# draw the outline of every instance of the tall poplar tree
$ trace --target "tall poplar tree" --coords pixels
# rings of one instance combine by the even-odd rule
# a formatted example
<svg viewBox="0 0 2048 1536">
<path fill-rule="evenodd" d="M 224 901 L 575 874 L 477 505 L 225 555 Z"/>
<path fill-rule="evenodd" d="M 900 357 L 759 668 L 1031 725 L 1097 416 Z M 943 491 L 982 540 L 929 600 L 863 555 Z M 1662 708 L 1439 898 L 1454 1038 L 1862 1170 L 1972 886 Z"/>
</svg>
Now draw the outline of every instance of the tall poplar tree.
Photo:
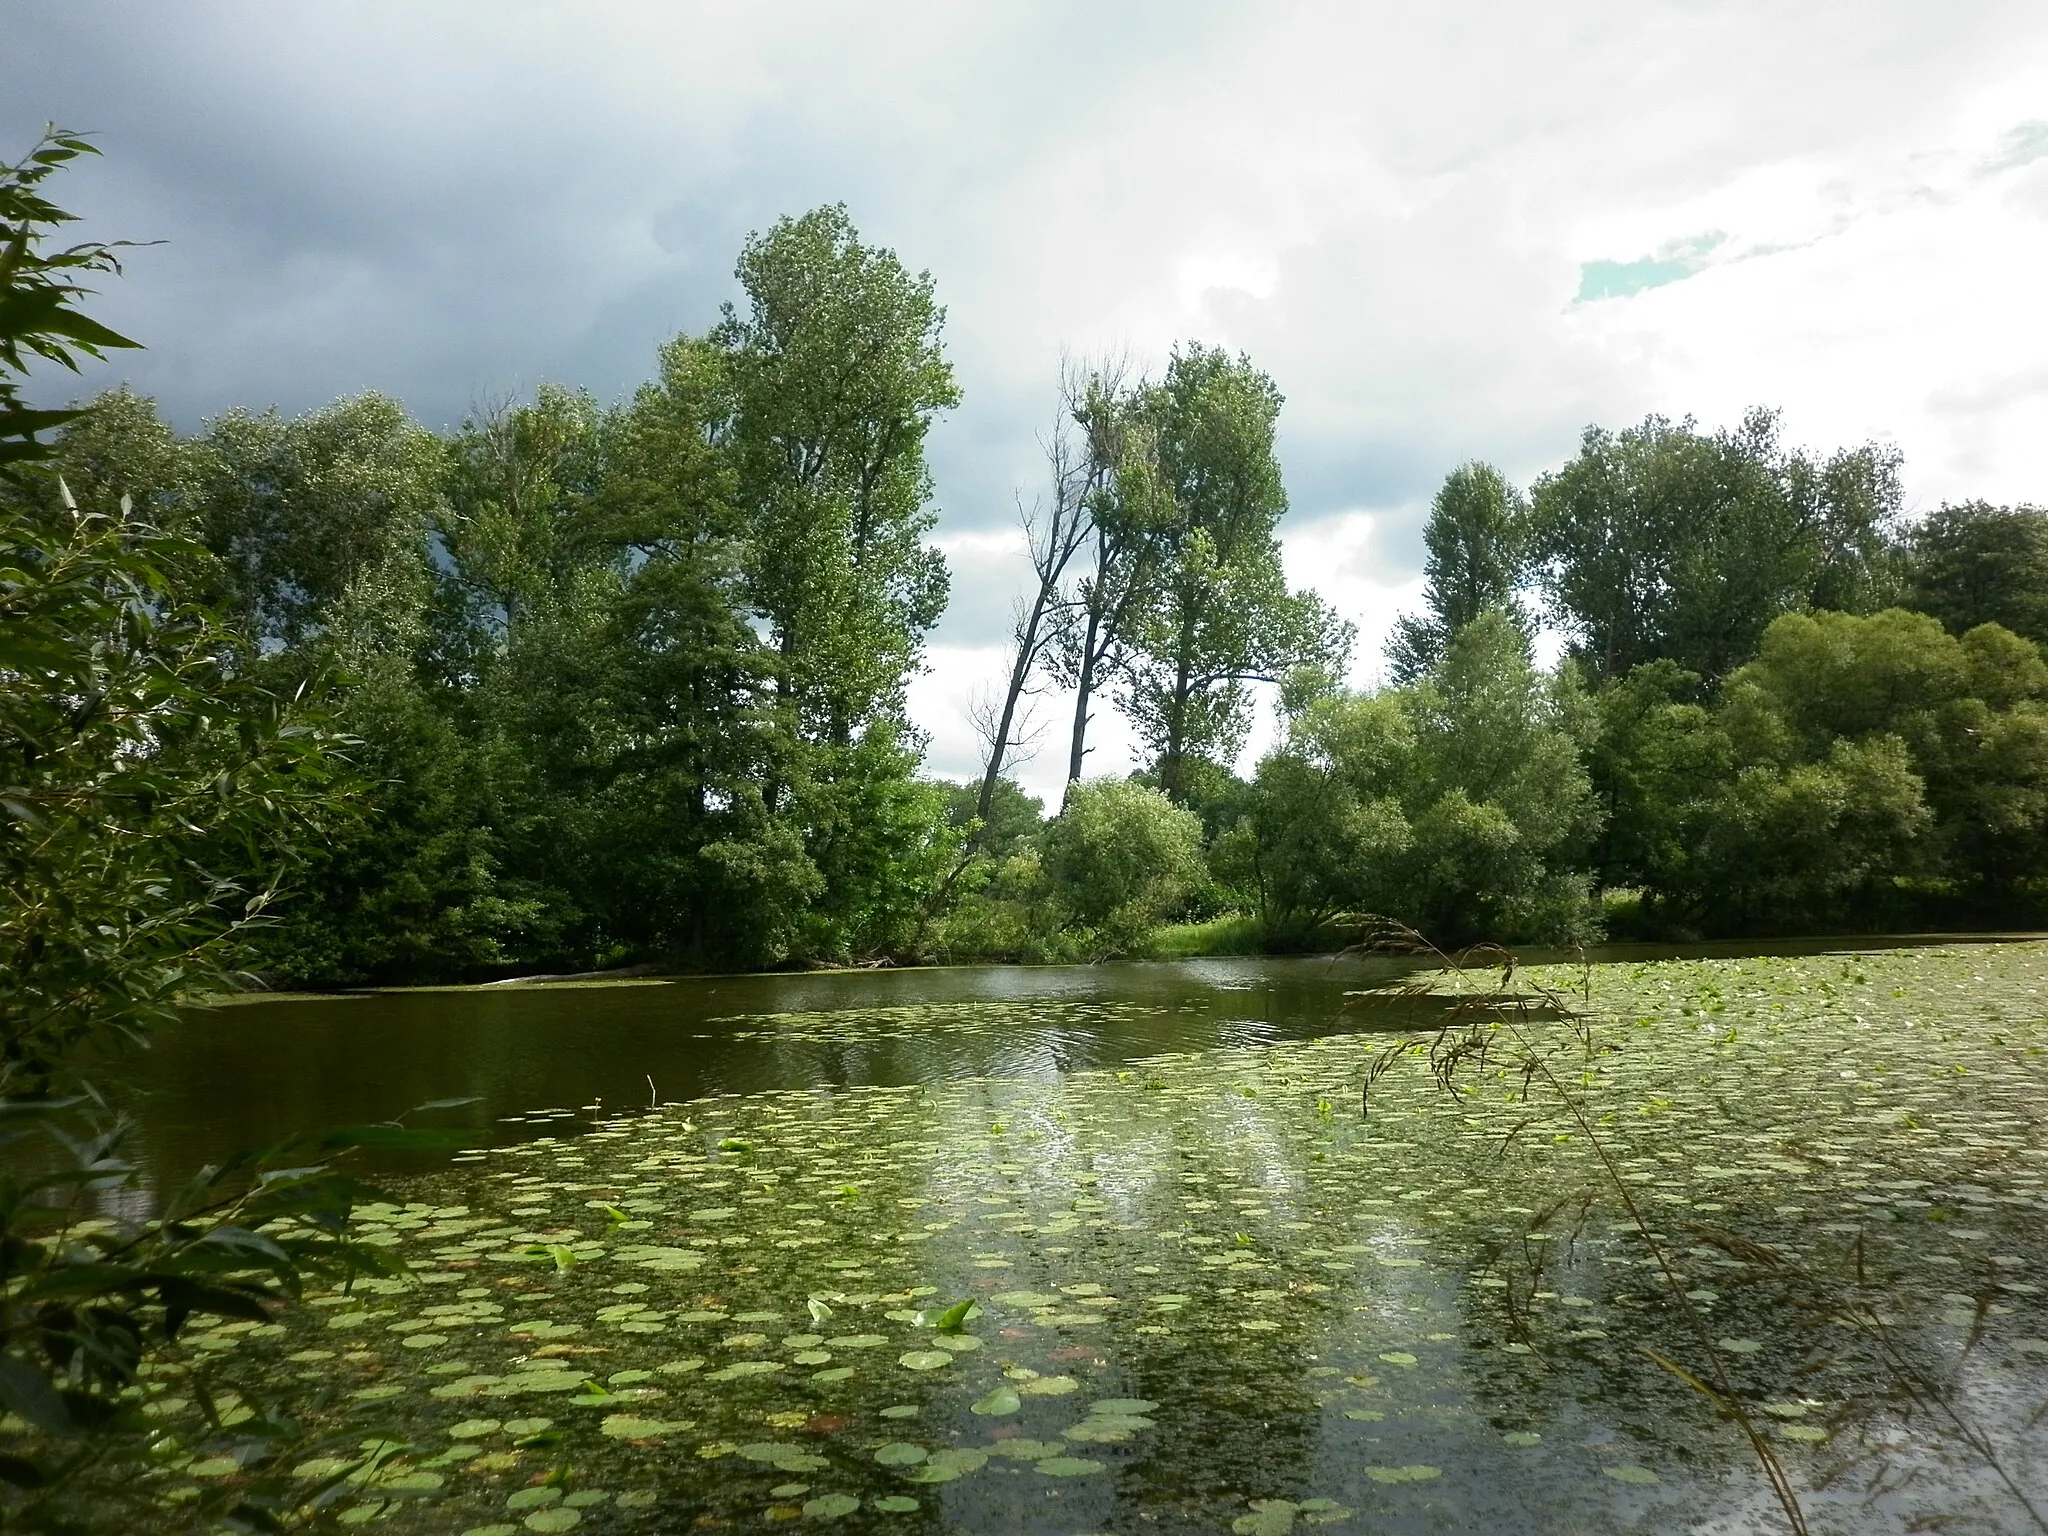
<svg viewBox="0 0 2048 1536">
<path fill-rule="evenodd" d="M 1425 613 L 1400 617 L 1389 647 L 1390 670 L 1397 685 L 1414 683 L 1435 665 L 1457 633 L 1487 610 L 1499 610 L 1526 632 L 1527 622 L 1517 594 L 1525 576 L 1529 539 L 1529 515 L 1526 500 L 1493 466 L 1476 461 L 1454 468 L 1434 497 L 1425 533 Z"/>
<path fill-rule="evenodd" d="M 1185 799 L 1185 766 L 1193 757 L 1233 758 L 1250 720 L 1249 682 L 1279 680 L 1304 665 L 1336 666 L 1350 647 L 1351 632 L 1312 591 L 1289 591 L 1274 529 L 1288 506 L 1273 441 L 1282 398 L 1272 381 L 1243 356 L 1193 343 L 1174 352 L 1163 380 L 1144 392 L 1143 408 L 1153 424 L 1159 495 L 1164 503 L 1161 553 L 1132 622 L 1122 692 L 1123 706 L 1154 755 L 1159 785 L 1172 799 Z"/>
<path fill-rule="evenodd" d="M 844 746 L 872 719 L 900 715 L 904 683 L 919 661 L 923 636 L 944 609 L 949 584 L 943 558 L 921 540 L 935 523 L 924 441 L 937 415 L 957 404 L 960 393 L 939 341 L 944 317 L 929 273 L 910 274 L 891 251 L 862 244 L 843 205 L 786 218 L 747 242 L 737 267 L 747 307 L 728 306 L 711 339 L 729 358 L 734 395 L 729 439 L 736 462 L 740 506 L 747 525 L 747 594 L 773 633 L 778 693 L 802 738 Z"/>
</svg>

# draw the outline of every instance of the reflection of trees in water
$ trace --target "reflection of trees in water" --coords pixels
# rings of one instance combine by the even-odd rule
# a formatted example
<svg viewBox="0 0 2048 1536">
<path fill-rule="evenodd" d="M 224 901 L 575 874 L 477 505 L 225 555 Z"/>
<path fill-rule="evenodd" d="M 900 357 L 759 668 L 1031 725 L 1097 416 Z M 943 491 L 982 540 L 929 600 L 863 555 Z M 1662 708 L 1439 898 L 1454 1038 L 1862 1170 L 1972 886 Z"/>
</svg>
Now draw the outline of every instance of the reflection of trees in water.
<svg viewBox="0 0 2048 1536">
<path fill-rule="evenodd" d="M 1118 1357 L 1136 1396 L 1157 1402 L 1156 1428 L 1133 1437 L 1134 1456 L 1116 1472 L 1119 1497 L 1130 1506 L 1143 1509 L 1178 1505 L 1212 1512 L 1214 1506 L 1256 1498 L 1306 1499 L 1329 1491 L 1314 1484 L 1322 1446 L 1322 1410 L 1306 1378 L 1308 1338 L 1288 1331 L 1228 1350 L 1179 1339 L 1172 1342 L 1141 1337 L 1120 1339 Z"/>
<path fill-rule="evenodd" d="M 1681 1283 L 1720 1293 L 1701 1313 L 1710 1339 L 1736 1338 L 1756 1346 L 1722 1354 L 1741 1399 L 1760 1418 L 1764 1404 L 1811 1405 L 1806 1412 L 1763 1422 L 1826 1430 L 1830 1437 L 1798 1479 L 1809 1513 L 1882 1521 L 1887 1528 L 1969 1528 L 1970 1519 L 2020 1518 L 1939 1407 L 1944 1397 L 1991 1437 L 2007 1468 L 2039 1465 L 2044 1449 L 2040 1391 L 2021 1390 L 1979 1351 L 1962 1352 L 1898 1286 L 1896 1267 L 1885 1263 L 1891 1325 L 1880 1332 L 1850 1317 L 1845 1255 L 1790 1257 L 1812 1233 L 1764 1209 L 1736 1207 L 1689 1231 L 1681 1212 L 1657 1212 L 1657 1231 Z M 1667 1290 L 1638 1233 L 1628 1229 L 1531 1244 L 1490 1234 L 1475 1244 L 1469 1271 L 1503 1276 L 1514 1291 L 1459 1287 L 1471 1357 L 1469 1388 L 1497 1427 L 1606 1431 L 1593 1450 L 1641 1448 L 1653 1460 L 1689 1468 L 1701 1486 L 1720 1485 L 1727 1503 L 1781 1519 L 1737 1426 L 1640 1351 L 1645 1347 L 1700 1372 L 1701 1340 Z M 1735 1232 L 1782 1257 L 1745 1263 L 1697 1236 Z M 1573 1341 L 1564 1335 L 1595 1316 L 1606 1339 Z M 1536 1346 L 1536 1357 L 1490 1353 L 1493 1347 L 1516 1338 Z M 1564 1309 L 1562 1296 L 1594 1300 L 1594 1309 Z"/>
<path fill-rule="evenodd" d="M 1117 1473 L 1120 1496 L 1136 1507 L 1212 1507 L 1253 1498 L 1307 1499 L 1327 1491 L 1313 1486 L 1322 1445 L 1322 1410 L 1311 1381 L 1313 1332 L 1293 1322 L 1267 1334 L 1220 1332 L 1263 1310 L 1243 1293 L 1285 1286 L 1253 1282 L 1230 1287 L 1238 1295 L 1212 1298 L 1199 1294 L 1197 1253 L 1217 1250 L 1177 1247 L 1158 1257 L 1174 1288 L 1194 1295 L 1186 1309 L 1164 1320 L 1175 1332 L 1166 1336 L 1135 1333 L 1136 1316 L 1120 1318 L 1119 1359 L 1136 1396 L 1157 1402 L 1156 1429 L 1135 1437 L 1136 1456 Z M 1111 1163 L 1142 1221 L 1171 1230 L 1186 1220 L 1182 1204 L 1194 1191 L 1228 1201 L 1230 1191 L 1245 1190 L 1249 1198 L 1290 1201 L 1302 1182 L 1278 1117 L 1289 1113 L 1261 1100 L 1224 1098 L 1220 1121 L 1177 1112 L 1155 1125 L 1127 1122 Z M 1225 1225 L 1242 1232 L 1261 1256 L 1272 1253 L 1280 1237 L 1278 1223 L 1294 1212 L 1284 1206 L 1256 1214 L 1235 1207 Z M 1268 1283 L 1282 1278 L 1261 1268 L 1242 1279 Z"/>
</svg>

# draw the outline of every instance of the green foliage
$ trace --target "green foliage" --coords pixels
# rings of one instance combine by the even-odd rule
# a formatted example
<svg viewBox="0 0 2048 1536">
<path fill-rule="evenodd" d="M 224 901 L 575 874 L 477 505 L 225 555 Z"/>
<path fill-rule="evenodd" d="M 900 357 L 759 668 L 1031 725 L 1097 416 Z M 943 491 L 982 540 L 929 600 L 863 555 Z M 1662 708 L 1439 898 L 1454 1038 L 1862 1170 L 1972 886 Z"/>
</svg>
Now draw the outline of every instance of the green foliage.
<svg viewBox="0 0 2048 1536">
<path fill-rule="evenodd" d="M 350 756 L 367 792 L 336 804 L 320 841 L 308 845 L 304 892 L 259 950 L 259 967 L 286 980 L 322 984 L 440 978 L 486 967 L 500 954 L 488 931 L 491 873 L 472 747 L 455 722 L 447 577 L 427 558 L 429 529 L 443 517 L 444 449 L 394 402 L 372 393 L 287 420 L 272 412 L 229 411 L 187 448 L 180 516 L 218 556 L 222 590 L 253 670 L 285 689 L 317 676 L 333 679 L 330 707 L 353 740 Z M 68 432 L 59 454 L 68 467 L 76 448 Z"/>
<path fill-rule="evenodd" d="M 916 783 L 917 743 L 903 716 L 902 688 L 946 595 L 944 563 L 922 540 L 932 521 L 922 443 L 932 419 L 956 400 L 930 281 L 860 241 L 842 209 L 821 209 L 750 240 L 739 266 L 745 301 L 706 336 L 679 336 L 659 350 L 656 377 L 613 410 L 558 387 L 479 412 L 446 442 L 418 427 L 395 401 L 368 394 L 298 417 L 230 410 L 189 442 L 165 429 L 146 399 L 114 391 L 51 448 L 80 484 L 130 492 L 214 554 L 201 577 L 227 616 L 217 649 L 252 686 L 318 695 L 347 734 L 360 792 L 330 804 L 320 837 L 304 842 L 305 894 L 263 935 L 257 962 L 272 979 L 321 984 L 455 979 L 514 968 L 578 969 L 636 958 L 734 966 L 915 951 L 955 848 L 941 793 Z"/>
<path fill-rule="evenodd" d="M 122 387 L 104 391 L 60 427 L 54 440 L 45 446 L 41 468 L 51 472 L 16 476 L 8 493 L 55 509 L 67 489 L 80 507 L 110 511 L 127 499 L 133 518 L 161 529 L 191 536 L 186 520 L 193 468 L 191 446 L 158 416 L 154 400 Z"/>
<path fill-rule="evenodd" d="M 118 243 L 89 242 L 51 251 L 44 246 L 51 233 L 75 218 L 44 197 L 42 183 L 79 156 L 98 154 L 84 139 L 52 126 L 24 160 L 0 167 L 0 473 L 48 456 L 40 435 L 78 420 L 78 409 L 34 409 L 22 398 L 22 381 L 32 359 L 43 359 L 76 372 L 80 358 L 100 359 L 109 351 L 138 345 L 83 313 L 76 302 L 92 291 L 76 280 L 82 274 L 119 272 Z"/>
<path fill-rule="evenodd" d="M 233 612 L 252 637 L 267 649 L 311 649 L 355 665 L 378 653 L 414 650 L 422 637 L 431 581 L 420 556 L 439 498 L 442 446 L 394 401 L 371 392 L 286 421 L 275 411 L 232 410 L 212 423 L 194 450 L 194 507 L 198 535 L 220 558 L 228 576 Z"/>
<path fill-rule="evenodd" d="M 946 823 L 946 795 L 940 787 L 914 777 L 920 755 L 902 744 L 891 723 L 879 722 L 850 747 L 831 756 L 828 775 L 815 775 L 800 787 L 793 809 L 805 832 L 805 845 L 824 888 L 808 911 L 802 953 L 842 959 L 910 952 L 920 939 L 931 899 L 956 859 L 961 839 Z"/>
<path fill-rule="evenodd" d="M 1597 682 L 1620 678 L 1639 665 L 1663 658 L 1716 683 L 1751 656 L 1766 626 L 1782 613 L 1810 606 L 1863 612 L 1883 605 L 1892 581 L 1888 538 L 1899 513 L 1898 454 L 1874 445 L 1838 451 L 1824 462 L 1781 446 L 1776 414 L 1758 409 L 1736 428 L 1711 434 L 1655 416 L 1618 434 L 1588 427 L 1577 458 L 1534 488 L 1534 557 L 1555 618 L 1570 635 L 1575 656 Z"/>
<path fill-rule="evenodd" d="M 1697 835 L 1687 809 L 1713 796 L 1734 771 L 1734 752 L 1726 734 L 1714 728 L 1711 707 L 1699 702 L 1703 680 L 1666 659 L 1641 665 L 1596 695 L 1597 729 L 1588 751 L 1588 770 L 1605 815 L 1594 858 L 1595 876 L 1605 884 L 1630 887 L 1647 878 L 1647 871 L 1673 869 L 1683 862 Z"/>
<path fill-rule="evenodd" d="M 140 1412 L 134 1387 L 143 1364 L 200 1316 L 268 1323 L 279 1305 L 300 1296 L 308 1280 L 403 1273 L 395 1257 L 348 1235 L 353 1204 L 377 1192 L 308 1159 L 323 1149 L 311 1138 L 207 1167 L 165 1198 L 156 1217 L 135 1231 L 85 1212 L 93 1197 L 133 1186 L 135 1169 L 119 1156 L 124 1130 L 100 1126 L 89 1099 L 0 1100 L 0 1146 L 13 1164 L 40 1163 L 54 1172 L 0 1175 L 0 1276 L 7 1298 L 0 1310 L 0 1405 L 23 1422 L 0 1454 L 0 1477 L 20 1492 L 9 1522 L 23 1528 L 64 1528 L 89 1512 L 107 1519 L 104 1471 L 91 1495 L 76 1487 L 78 1474 L 102 1462 L 145 1456 L 160 1432 Z M 271 1412 L 241 1425 L 241 1435 L 255 1443 L 294 1436 L 290 1420 Z M 212 1514 L 251 1519 L 279 1490 L 242 1489 Z M 316 1491 L 301 1488 L 288 1501 L 296 1505 Z"/>
<path fill-rule="evenodd" d="M 1913 529 L 1907 541 L 1905 581 L 1907 606 L 1938 618 L 1953 634 L 1961 635 L 1983 624 L 1994 623 L 2038 644 L 2048 642 L 2048 511 L 2032 507 L 1995 507 L 1979 501 L 1940 507 Z"/>
<path fill-rule="evenodd" d="M 1080 924 L 1100 931 L 1114 948 L 1128 948 L 1188 898 L 1204 877 L 1200 818 L 1171 802 L 1161 791 L 1130 781 L 1104 779 L 1084 782 L 1071 788 L 1063 812 L 1047 826 L 1040 839 L 1044 868 L 1058 899 Z"/>
<path fill-rule="evenodd" d="M 900 712 L 903 681 L 916 664 L 922 635 L 943 611 L 948 590 L 944 559 L 921 540 L 934 522 L 923 442 L 937 414 L 957 404 L 960 394 L 938 338 L 945 318 L 929 274 L 910 275 L 890 251 L 862 245 L 842 205 L 785 220 L 747 242 L 736 271 L 749 303 L 744 313 L 729 305 L 710 341 L 729 362 L 733 412 L 725 433 L 736 467 L 739 505 L 748 530 L 744 562 L 747 599 L 772 630 L 778 700 L 802 737 L 843 744 L 876 715 Z"/>
<path fill-rule="evenodd" d="M 943 963 L 1006 961 L 1048 963 L 1092 960 L 1098 956 L 1092 931 L 1074 926 L 1071 912 L 1062 902 L 1035 846 L 1025 845 L 1004 858 L 977 858 L 962 871 L 945 907 L 932 923 L 926 940 L 931 957 Z"/>
<path fill-rule="evenodd" d="M 1013 778 L 1000 777 L 995 781 L 986 822 L 981 824 L 979 805 L 981 785 L 944 783 L 947 824 L 964 835 L 972 835 L 978 829 L 977 848 L 992 859 L 1000 860 L 1012 854 L 1044 825 L 1044 803 L 1037 797 L 1027 795 Z"/>
<path fill-rule="evenodd" d="M 1193 958 L 1226 955 L 1256 955 L 1264 952 L 1267 946 L 1266 928 L 1254 914 L 1229 912 L 1201 921 L 1162 926 L 1151 935 L 1146 950 L 1149 957 L 1160 959 Z"/>
<path fill-rule="evenodd" d="M 1305 664 L 1342 665 L 1352 633 L 1313 592 L 1289 592 L 1274 530 L 1287 505 L 1273 444 L 1281 397 L 1271 380 L 1243 357 L 1195 345 L 1175 351 L 1163 381 L 1142 391 L 1136 408 L 1150 429 L 1159 527 L 1153 574 L 1128 622 L 1122 702 L 1134 726 L 1154 755 L 1158 784 L 1172 799 L 1183 799 L 1185 765 L 1192 756 L 1234 758 L 1249 720 L 1248 682 L 1276 681 Z"/>
<path fill-rule="evenodd" d="M 205 580 L 210 563 L 202 549 L 128 519 L 0 497 L 0 947 L 0 1051 L 8 1074 L 46 1082 L 84 1040 L 111 1031 L 136 1039 L 192 991 L 228 986 L 249 930 L 275 901 L 287 851 L 306 839 L 327 798 L 339 787 L 325 758 L 329 737 L 321 721 L 235 665 L 236 637 L 185 592 Z"/>
<path fill-rule="evenodd" d="M 1949 892 L 1980 913 L 2007 920 L 2048 868 L 2048 674 L 2034 646 L 1997 626 L 1981 626 L 1958 639 L 1926 615 L 1890 610 L 1866 618 L 1829 612 L 1783 616 L 1767 629 L 1757 657 L 1732 675 L 1711 707 L 1674 698 L 1688 680 L 1671 670 L 1641 669 L 1602 700 L 1602 735 L 1593 760 L 1615 817 L 1607 845 L 1607 878 L 1646 887 L 1670 921 L 1712 932 L 1800 931 L 1911 920 L 1913 890 Z"/>
<path fill-rule="evenodd" d="M 1313 943 L 1321 926 L 1342 913 L 1368 913 L 1393 918 L 1453 943 L 1476 939 L 1566 940 L 1591 926 L 1583 857 L 1599 820 L 1579 751 L 1587 726 L 1585 703 L 1569 673 L 1549 678 L 1533 669 L 1513 621 L 1496 611 L 1483 614 L 1459 632 L 1436 667 L 1413 688 L 1366 695 L 1331 693 L 1310 699 L 1291 718 L 1286 742 L 1260 764 L 1248 817 L 1219 852 L 1219 863 L 1253 888 L 1275 943 Z"/>
<path fill-rule="evenodd" d="M 1412 684 L 1434 666 L 1455 634 L 1486 611 L 1498 610 L 1528 628 L 1516 594 L 1525 580 L 1530 538 L 1528 501 L 1490 465 L 1473 461 L 1452 471 L 1436 494 L 1425 530 L 1425 614 L 1399 618 L 1389 645 L 1389 667 L 1396 683 Z"/>
<path fill-rule="evenodd" d="M 64 140 L 5 184 L 11 255 L 0 267 L 0 315 L 10 329 L 0 362 L 11 474 L 0 497 L 0 1169 L 0 1482 L 0 1521 L 22 1529 L 134 1528 L 111 1510 L 134 1479 L 115 1471 L 87 1493 L 77 1475 L 101 1462 L 146 1458 L 160 1434 L 138 1411 L 142 1368 L 195 1314 L 263 1322 L 311 1276 L 393 1271 L 395 1261 L 348 1238 L 348 1215 L 362 1188 L 307 1156 L 346 1146 L 346 1137 L 206 1168 L 139 1225 L 87 1214 L 135 1200 L 134 1170 L 117 1157 L 122 1130 L 79 1074 L 81 1058 L 135 1043 L 193 994 L 232 983 L 236 953 L 278 895 L 293 845 L 317 838 L 316 808 L 345 788 L 330 766 L 331 736 L 320 717 L 261 684 L 242 638 L 194 598 L 220 575 L 207 551 L 130 515 L 79 510 L 60 479 L 35 480 L 19 463 L 47 453 L 33 434 L 54 422 L 92 440 L 82 414 L 16 410 L 24 354 L 70 361 L 70 349 L 115 344 L 67 306 L 80 290 L 57 283 L 32 255 L 41 230 L 64 216 L 25 191 L 83 147 Z M 280 1481 L 202 1497 L 196 1514 L 247 1529 L 278 1529 L 278 1514 L 318 1496 Z M 244 1435 L 254 1442 L 295 1433 L 280 1415 L 248 1412 Z M 132 402 L 105 440 L 148 440 L 146 413 Z M 217 1430 L 214 1396 L 197 1380 Z"/>
</svg>

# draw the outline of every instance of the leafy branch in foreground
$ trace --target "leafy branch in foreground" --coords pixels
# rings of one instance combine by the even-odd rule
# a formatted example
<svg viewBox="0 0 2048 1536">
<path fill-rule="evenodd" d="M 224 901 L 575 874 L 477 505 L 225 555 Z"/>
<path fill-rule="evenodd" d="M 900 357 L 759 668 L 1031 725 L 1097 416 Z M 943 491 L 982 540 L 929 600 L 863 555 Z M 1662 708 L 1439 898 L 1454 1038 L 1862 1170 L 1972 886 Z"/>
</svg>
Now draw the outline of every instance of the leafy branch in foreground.
<svg viewBox="0 0 2048 1536">
<path fill-rule="evenodd" d="M 127 518 L 75 510 L 66 495 L 50 511 L 22 503 L 0 505 L 0 1057 L 16 1090 L 25 1082 L 47 1088 L 88 1038 L 114 1036 L 135 1044 L 185 996 L 234 987 L 236 949 L 280 893 L 288 834 L 315 820 L 323 791 L 335 780 L 334 738 L 300 700 L 278 698 L 235 667 L 237 637 L 184 595 L 206 555 L 194 546 Z"/>
<path fill-rule="evenodd" d="M 0 1478 L 17 1492 L 0 1504 L 0 1523 L 30 1529 L 103 1525 L 132 1490 L 108 1471 L 137 1458 L 160 1460 L 182 1449 L 168 1424 L 147 1414 L 141 1380 L 198 1317 L 267 1324 L 313 1280 L 348 1287 L 359 1276 L 401 1277 L 407 1268 L 393 1253 L 352 1237 L 351 1214 L 357 1203 L 386 1197 L 326 1160 L 357 1147 L 444 1147 L 455 1133 L 385 1124 L 304 1136 L 202 1168 L 148 1220 L 128 1225 L 103 1214 L 136 1187 L 136 1169 L 120 1155 L 127 1126 L 106 1121 L 102 1103 L 88 1092 L 68 1099 L 0 1099 L 0 1164 L 48 1170 L 0 1175 L 0 1407 L 15 1417 L 0 1440 Z M 284 1530 L 287 1516 L 317 1514 L 347 1478 L 295 1486 L 276 1463 L 304 1454 L 310 1437 L 287 1403 L 248 1383 L 223 1383 L 197 1363 L 184 1369 L 209 1438 L 226 1437 L 230 1455 L 252 1475 L 203 1498 L 201 1510 L 249 1530 Z M 352 1454 L 342 1459 L 348 1474 L 362 1470 Z"/>
<path fill-rule="evenodd" d="M 120 1149 L 126 1130 L 84 1076 L 106 1047 L 134 1047 L 193 995 L 234 985 L 237 950 L 282 889 L 291 835 L 312 824 L 338 776 L 338 738 L 298 699 L 282 699 L 252 681 L 247 645 L 192 595 L 212 585 L 209 554 L 130 515 L 79 510 L 68 488 L 32 463 L 46 452 L 36 435 L 83 413 L 29 410 L 19 392 L 29 359 L 64 363 L 133 344 L 78 312 L 76 272 L 120 270 L 109 245 L 43 252 L 44 235 L 70 217 L 41 196 L 40 183 L 90 146 L 52 130 L 26 161 L 0 169 L 0 1409 L 0 1526 L 42 1530 L 135 1529 L 149 1479 L 122 1475 L 182 1454 L 172 1432 L 145 1413 L 145 1373 L 184 1371 L 209 1434 L 233 1433 L 236 1468 L 307 1438 L 280 1406 L 160 1358 L 198 1315 L 264 1325 L 312 1279 L 398 1272 L 397 1261 L 349 1236 L 351 1208 L 369 1191 L 326 1160 L 335 1151 L 441 1134 L 364 1126 L 207 1166 L 145 1219 L 120 1216 L 148 1202 Z M 235 1529 L 272 1531 L 324 1505 L 359 1465 L 344 1458 L 338 1478 L 298 1487 L 281 1474 L 198 1495 L 187 1512 Z M 160 1530 L 171 1513 L 155 1503 L 141 1519 Z"/>
<path fill-rule="evenodd" d="M 0 472 L 18 463 L 46 458 L 51 450 L 38 436 L 80 418 L 80 409 L 34 410 L 21 399 L 20 381 L 32 359 L 39 358 L 77 372 L 80 357 L 99 359 L 109 350 L 137 347 L 136 343 L 79 311 L 75 301 L 91 291 L 74 280 L 79 274 L 121 272 L 117 250 L 134 242 L 88 242 L 49 252 L 42 245 L 49 231 L 76 218 L 48 201 L 40 189 L 43 182 L 77 157 L 99 153 L 89 142 L 53 125 L 24 160 L 0 167 Z"/>
</svg>

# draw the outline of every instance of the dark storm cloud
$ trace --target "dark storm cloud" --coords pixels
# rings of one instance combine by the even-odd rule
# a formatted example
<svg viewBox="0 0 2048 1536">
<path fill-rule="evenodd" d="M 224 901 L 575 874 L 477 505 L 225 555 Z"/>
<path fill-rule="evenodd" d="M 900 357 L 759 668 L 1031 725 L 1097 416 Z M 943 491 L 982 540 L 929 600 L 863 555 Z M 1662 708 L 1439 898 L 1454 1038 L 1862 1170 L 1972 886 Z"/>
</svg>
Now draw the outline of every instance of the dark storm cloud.
<svg viewBox="0 0 2048 1536">
<path fill-rule="evenodd" d="M 1091 101 L 1137 51 L 1155 63 L 1200 36 L 1206 7 L 1132 6 L 1109 22 L 1081 4 L 984 8 L 970 26 L 932 14 L 910 32 L 886 15 L 789 11 L 748 25 L 707 9 L 611 7 L 154 5 L 145 6 L 16 6 L 0 67 L 0 135 L 23 147 L 46 119 L 93 132 L 108 160 L 73 174 L 63 191 L 96 235 L 161 239 L 104 298 L 101 312 L 152 348 L 88 376 L 87 387 L 127 377 L 187 427 L 233 404 L 275 404 L 294 412 L 367 387 L 398 394 L 429 425 L 452 424 L 477 400 L 558 379 L 613 398 L 647 376 L 656 344 L 677 330 L 704 328 L 735 289 L 730 270 L 746 232 L 821 202 L 848 201 L 865 235 L 940 277 L 961 243 L 944 210 L 955 195 L 1046 135 L 1085 131 Z M 944 503 L 961 520 L 1008 516 L 1010 483 L 1034 463 L 1007 443 L 1003 387 L 983 390 L 972 355 L 960 356 L 970 407 L 935 439 Z M 669 69 L 633 52 L 667 52 Z"/>
</svg>

